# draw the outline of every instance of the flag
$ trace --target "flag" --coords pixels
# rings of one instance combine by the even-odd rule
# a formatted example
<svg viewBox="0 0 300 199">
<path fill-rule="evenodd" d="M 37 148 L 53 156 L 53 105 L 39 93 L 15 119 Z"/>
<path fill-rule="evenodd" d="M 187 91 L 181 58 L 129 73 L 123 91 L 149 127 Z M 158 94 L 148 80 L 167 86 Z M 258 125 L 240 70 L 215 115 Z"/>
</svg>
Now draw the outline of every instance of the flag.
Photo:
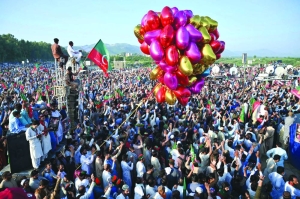
<svg viewBox="0 0 300 199">
<path fill-rule="evenodd" d="M 23 94 L 25 93 L 20 92 L 20 96 L 23 101 L 27 101 L 27 97 Z"/>
<path fill-rule="evenodd" d="M 186 179 L 184 176 L 183 189 L 183 198 L 186 198 L 186 187 L 187 189 L 186 184 Z"/>
<path fill-rule="evenodd" d="M 172 149 L 177 149 L 177 143 L 175 141 L 172 146 Z"/>
<path fill-rule="evenodd" d="M 88 55 L 88 58 L 92 60 L 100 69 L 102 69 L 106 76 L 108 77 L 107 71 L 109 71 L 111 70 L 110 63 L 110 58 L 109 53 L 101 39 L 98 42 L 90 52 Z"/>
<path fill-rule="evenodd" d="M 37 70 L 41 67 L 40 66 L 37 62 L 35 65 L 35 69 Z"/>
<path fill-rule="evenodd" d="M 83 69 L 84 69 L 84 65 L 82 61 L 80 61 L 80 68 Z"/>
<path fill-rule="evenodd" d="M 245 121 L 245 106 L 243 106 L 239 117 L 240 122 L 244 123 Z"/>
<path fill-rule="evenodd" d="M 4 82 L 2 82 L 2 87 L 5 89 L 7 89 L 7 84 Z"/>
<path fill-rule="evenodd" d="M 116 90 L 116 92 L 121 96 L 119 97 L 123 97 L 124 96 L 123 92 L 119 89 Z"/>
<path fill-rule="evenodd" d="M 190 150 L 191 156 L 191 160 L 193 163 L 196 157 L 196 154 L 195 154 L 193 145 L 191 143 L 191 152 Z"/>
</svg>

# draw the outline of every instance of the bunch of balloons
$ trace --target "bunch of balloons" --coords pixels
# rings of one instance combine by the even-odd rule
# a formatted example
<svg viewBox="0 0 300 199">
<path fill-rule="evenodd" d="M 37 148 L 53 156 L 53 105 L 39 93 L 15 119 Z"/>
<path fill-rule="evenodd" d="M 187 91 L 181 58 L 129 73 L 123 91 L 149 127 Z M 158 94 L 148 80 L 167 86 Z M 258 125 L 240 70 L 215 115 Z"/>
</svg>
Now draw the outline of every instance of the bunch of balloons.
<svg viewBox="0 0 300 199">
<path fill-rule="evenodd" d="M 176 98 L 180 104 L 186 106 L 192 93 L 196 94 L 200 92 L 205 83 L 204 78 L 210 74 L 209 66 L 219 59 L 225 47 L 225 42 L 218 40 L 219 34 L 217 28 L 218 22 L 206 16 L 193 15 L 192 10 L 179 10 L 175 7 L 171 8 L 166 6 L 159 12 L 155 12 L 151 10 L 143 17 L 141 23 L 134 28 L 134 32 L 140 44 L 140 48 L 143 53 L 151 56 L 158 66 L 150 72 L 150 80 L 159 80 L 153 91 L 158 103 L 166 102 L 171 105 L 175 104 Z"/>
</svg>

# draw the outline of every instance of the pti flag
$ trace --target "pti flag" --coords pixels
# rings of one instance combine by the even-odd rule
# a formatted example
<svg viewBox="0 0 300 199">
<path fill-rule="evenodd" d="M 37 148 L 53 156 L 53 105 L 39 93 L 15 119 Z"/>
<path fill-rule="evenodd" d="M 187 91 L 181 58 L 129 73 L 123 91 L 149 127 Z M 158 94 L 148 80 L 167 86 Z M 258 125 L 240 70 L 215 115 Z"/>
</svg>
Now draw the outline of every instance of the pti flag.
<svg viewBox="0 0 300 199">
<path fill-rule="evenodd" d="M 100 39 L 93 49 L 91 51 L 88 56 L 88 58 L 94 62 L 97 66 L 102 69 L 106 76 L 108 76 L 107 71 L 111 69 L 109 62 L 111 60 L 109 60 L 110 58 L 109 53 L 101 39 Z"/>
</svg>

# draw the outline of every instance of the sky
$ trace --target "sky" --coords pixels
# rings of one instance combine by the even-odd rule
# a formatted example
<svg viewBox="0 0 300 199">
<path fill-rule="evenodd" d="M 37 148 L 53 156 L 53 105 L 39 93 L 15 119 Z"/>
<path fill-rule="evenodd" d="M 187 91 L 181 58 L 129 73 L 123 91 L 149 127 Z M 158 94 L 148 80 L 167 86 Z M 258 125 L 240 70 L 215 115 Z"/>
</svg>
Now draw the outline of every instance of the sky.
<svg viewBox="0 0 300 199">
<path fill-rule="evenodd" d="M 58 37 L 61 45 L 66 47 L 71 39 L 75 46 L 94 44 L 100 39 L 109 44 L 120 43 L 128 43 L 134 45 L 140 45 L 133 33 L 134 27 L 141 22 L 142 17 L 150 10 L 160 12 L 164 6 L 177 7 L 181 10 L 192 10 L 194 15 L 209 16 L 219 23 L 218 29 L 220 34 L 220 40 L 226 41 L 226 49 L 232 51 L 247 51 L 264 49 L 281 53 L 300 54 L 300 0 L 147 0 L 46 0 L 0 0 L 0 34 L 12 34 L 18 39 L 22 39 L 32 41 L 43 41 L 49 43 L 53 43 L 53 38 Z"/>
</svg>

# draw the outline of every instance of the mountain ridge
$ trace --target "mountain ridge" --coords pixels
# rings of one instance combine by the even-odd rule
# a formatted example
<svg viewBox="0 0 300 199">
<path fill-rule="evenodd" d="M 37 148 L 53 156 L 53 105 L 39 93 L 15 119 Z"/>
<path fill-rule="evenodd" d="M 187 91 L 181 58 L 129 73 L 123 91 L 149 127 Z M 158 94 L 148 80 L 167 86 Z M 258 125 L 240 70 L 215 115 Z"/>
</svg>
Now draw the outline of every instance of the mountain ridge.
<svg viewBox="0 0 300 199">
<path fill-rule="evenodd" d="M 241 51 L 233 51 L 229 49 L 224 49 L 226 50 L 222 53 L 222 57 L 242 57 L 242 54 L 246 52 L 249 57 L 257 56 L 258 57 L 300 57 L 300 53 L 295 53 L 297 52 L 291 53 L 285 53 L 273 51 L 274 50 L 264 49 L 249 50 Z M 116 43 L 114 44 L 105 44 L 105 45 L 107 49 L 110 53 L 112 55 L 116 55 L 124 53 L 129 53 L 143 55 L 143 54 L 138 46 L 126 43 Z M 89 44 L 91 45 L 75 46 L 74 45 L 74 49 L 79 49 L 83 50 L 87 52 L 90 52 L 95 45 L 96 44 Z"/>
</svg>

